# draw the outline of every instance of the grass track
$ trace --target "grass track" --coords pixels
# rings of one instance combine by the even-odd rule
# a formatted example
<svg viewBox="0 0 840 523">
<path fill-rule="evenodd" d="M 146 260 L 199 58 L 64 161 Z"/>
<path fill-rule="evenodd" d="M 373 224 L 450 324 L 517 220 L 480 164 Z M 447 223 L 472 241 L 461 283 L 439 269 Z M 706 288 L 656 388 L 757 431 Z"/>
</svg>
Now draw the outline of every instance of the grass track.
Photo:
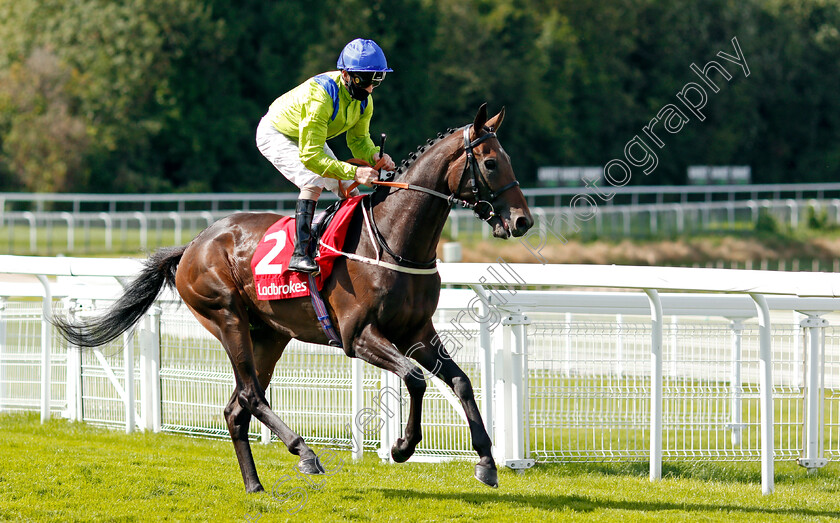
<svg viewBox="0 0 840 523">
<path fill-rule="evenodd" d="M 591 464 L 540 466 L 521 474 L 500 470 L 500 488 L 493 491 L 472 479 L 472 463 L 382 465 L 372 455 L 360 463 L 352 463 L 346 451 L 335 454 L 345 462 L 339 468 L 336 461 L 325 466 L 335 474 L 307 480 L 291 471 L 296 460 L 280 445 L 252 445 L 263 484 L 269 490 L 288 473 L 286 482 L 277 485 L 277 495 L 290 494 L 284 502 L 268 493 L 245 495 L 230 442 L 159 434 L 125 434 L 58 419 L 41 426 L 35 415 L 0 415 L 0 520 L 47 521 L 249 521 L 324 521 L 545 521 L 566 520 L 601 521 L 826 521 L 840 519 L 840 475 L 834 462 L 813 477 L 792 463 L 777 463 L 775 494 L 766 497 L 760 495 L 760 472 L 757 464 L 715 464 L 665 463 L 662 482 L 649 483 L 645 464 Z M 289 514 L 302 499 L 296 493 L 306 492 L 307 500 L 299 512 Z"/>
</svg>

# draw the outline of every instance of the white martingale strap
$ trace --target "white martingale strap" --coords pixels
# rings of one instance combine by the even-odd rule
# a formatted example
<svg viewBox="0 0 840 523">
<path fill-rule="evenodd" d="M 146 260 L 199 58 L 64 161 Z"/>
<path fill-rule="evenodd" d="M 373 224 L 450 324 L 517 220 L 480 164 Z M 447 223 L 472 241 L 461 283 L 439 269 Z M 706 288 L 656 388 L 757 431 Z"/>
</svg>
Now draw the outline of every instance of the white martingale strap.
<svg viewBox="0 0 840 523">
<path fill-rule="evenodd" d="M 351 253 L 346 253 L 321 242 L 321 246 L 330 250 L 337 254 L 344 256 L 355 261 L 390 269 L 396 271 L 411 274 L 422 274 L 426 275 L 431 274 L 436 274 L 438 271 L 437 267 L 423 269 L 406 267 L 376 259 L 365 257 Z"/>
<path fill-rule="evenodd" d="M 391 263 L 382 261 L 379 257 L 379 251 L 377 250 L 377 258 L 370 258 L 351 253 L 344 252 L 324 243 L 319 238 L 319 245 L 330 250 L 335 253 L 359 262 L 377 266 L 404 273 L 425 275 L 436 274 L 438 271 L 437 267 L 427 268 L 416 268 L 406 267 Z M 362 210 L 365 223 L 372 245 L 376 246 L 376 242 L 368 214 Z"/>
</svg>

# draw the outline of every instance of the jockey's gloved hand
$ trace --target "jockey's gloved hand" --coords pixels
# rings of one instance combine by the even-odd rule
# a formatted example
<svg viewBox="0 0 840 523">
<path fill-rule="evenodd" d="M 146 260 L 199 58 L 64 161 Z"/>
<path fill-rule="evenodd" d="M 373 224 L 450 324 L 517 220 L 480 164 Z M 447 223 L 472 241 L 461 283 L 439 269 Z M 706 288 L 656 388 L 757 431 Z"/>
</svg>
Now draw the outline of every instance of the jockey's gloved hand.
<svg viewBox="0 0 840 523">
<path fill-rule="evenodd" d="M 381 168 L 385 171 L 393 171 L 397 168 L 392 158 L 386 153 L 384 156 L 385 161 Z M 373 157 L 375 163 L 378 163 L 380 159 L 380 153 L 375 153 Z"/>
<path fill-rule="evenodd" d="M 356 170 L 355 180 L 364 185 L 368 186 L 372 186 L 372 182 L 378 179 L 379 175 L 378 171 L 370 167 L 360 166 Z"/>
</svg>

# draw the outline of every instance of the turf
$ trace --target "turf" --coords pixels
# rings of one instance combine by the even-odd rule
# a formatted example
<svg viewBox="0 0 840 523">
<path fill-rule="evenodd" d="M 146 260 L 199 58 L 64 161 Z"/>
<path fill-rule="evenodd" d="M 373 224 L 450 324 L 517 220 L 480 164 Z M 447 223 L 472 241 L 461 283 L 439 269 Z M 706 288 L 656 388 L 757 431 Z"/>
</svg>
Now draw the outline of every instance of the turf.
<svg viewBox="0 0 840 523">
<path fill-rule="evenodd" d="M 811 476 L 792 463 L 776 463 L 776 492 L 767 497 L 760 494 L 760 471 L 757 464 L 665 463 L 662 482 L 650 483 L 645 464 L 606 464 L 540 465 L 521 474 L 501 469 L 499 489 L 486 488 L 472 478 L 472 463 L 382 465 L 372 454 L 358 464 L 351 461 L 347 452 L 336 452 L 327 467 L 330 476 L 304 477 L 293 472 L 296 461 L 282 446 L 253 444 L 258 470 L 268 493 L 245 494 L 230 442 L 162 434 L 136 433 L 131 435 L 57 419 L 41 425 L 36 415 L 24 414 L 0 416 L 0 520 L 45 521 L 538 521 L 542 520 L 627 521 L 820 521 L 840 519 L 840 473 L 835 462 Z M 326 458 L 330 449 L 314 448 Z"/>
</svg>

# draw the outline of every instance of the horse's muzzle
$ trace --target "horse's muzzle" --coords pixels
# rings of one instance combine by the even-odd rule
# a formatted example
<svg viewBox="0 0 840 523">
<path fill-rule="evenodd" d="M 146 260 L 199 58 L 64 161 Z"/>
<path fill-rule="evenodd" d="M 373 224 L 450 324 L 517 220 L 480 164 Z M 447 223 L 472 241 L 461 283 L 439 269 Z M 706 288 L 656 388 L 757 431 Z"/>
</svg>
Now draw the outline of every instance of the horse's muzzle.
<svg viewBox="0 0 840 523">
<path fill-rule="evenodd" d="M 504 225 L 508 236 L 520 237 L 526 233 L 533 225 L 534 223 L 533 219 L 528 211 L 519 209 L 513 208 L 505 221 Z"/>
<path fill-rule="evenodd" d="M 498 238 L 507 239 L 512 236 L 519 237 L 525 234 L 533 225 L 533 220 L 529 213 L 516 209 L 512 209 L 509 214 L 505 213 L 501 215 L 494 216 L 489 222 L 493 229 L 493 235 Z"/>
<path fill-rule="evenodd" d="M 515 237 L 521 237 L 533 226 L 534 222 L 533 218 L 528 214 L 523 213 L 523 214 L 512 219 L 513 224 L 510 228 L 511 234 Z"/>
</svg>

